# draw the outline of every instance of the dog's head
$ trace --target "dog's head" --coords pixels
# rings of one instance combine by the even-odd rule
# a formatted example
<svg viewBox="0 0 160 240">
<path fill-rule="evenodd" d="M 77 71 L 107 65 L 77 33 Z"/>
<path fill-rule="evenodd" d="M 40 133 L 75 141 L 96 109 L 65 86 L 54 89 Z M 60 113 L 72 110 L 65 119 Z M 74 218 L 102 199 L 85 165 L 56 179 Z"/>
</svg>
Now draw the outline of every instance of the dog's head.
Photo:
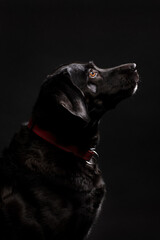
<svg viewBox="0 0 160 240">
<path fill-rule="evenodd" d="M 61 122 L 61 129 L 63 124 L 68 121 L 67 128 L 69 123 L 74 119 L 73 123 L 80 122 L 86 125 L 92 122 L 98 122 L 102 115 L 108 110 L 113 108 L 122 100 L 134 94 L 137 89 L 139 77 L 136 68 L 136 64 L 130 63 L 111 68 L 102 69 L 97 67 L 93 62 L 87 63 L 72 63 L 68 65 L 64 65 L 55 70 L 53 74 L 49 75 L 46 80 L 42 85 L 38 100 L 35 106 L 33 116 L 36 121 L 45 122 L 45 125 L 51 126 L 54 121 L 58 118 L 56 124 Z"/>
</svg>

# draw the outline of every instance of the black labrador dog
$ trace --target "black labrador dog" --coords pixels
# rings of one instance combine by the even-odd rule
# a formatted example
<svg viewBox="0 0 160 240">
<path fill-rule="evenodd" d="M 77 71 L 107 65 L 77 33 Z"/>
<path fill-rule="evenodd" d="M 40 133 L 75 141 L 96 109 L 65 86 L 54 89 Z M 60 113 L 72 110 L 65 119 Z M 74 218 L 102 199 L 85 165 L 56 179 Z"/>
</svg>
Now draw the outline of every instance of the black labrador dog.
<svg viewBox="0 0 160 240">
<path fill-rule="evenodd" d="M 122 100 L 134 94 L 137 88 L 139 77 L 134 63 L 125 64 L 114 68 L 100 69 L 92 62 L 84 64 L 76 63 L 64 65 L 55 70 L 53 74 L 48 76 L 45 82 L 42 84 L 38 98 L 34 106 L 29 123 L 22 126 L 19 132 L 15 134 L 8 148 L 4 150 L 2 157 L 0 159 L 0 240 L 6 240 L 10 239 L 19 240 L 27 240 L 31 238 L 35 240 L 83 240 L 88 234 L 93 224 L 99 213 L 105 194 L 105 185 L 98 167 L 97 162 L 98 155 L 95 150 L 99 138 L 98 127 L 100 119 L 106 111 L 113 108 Z"/>
</svg>

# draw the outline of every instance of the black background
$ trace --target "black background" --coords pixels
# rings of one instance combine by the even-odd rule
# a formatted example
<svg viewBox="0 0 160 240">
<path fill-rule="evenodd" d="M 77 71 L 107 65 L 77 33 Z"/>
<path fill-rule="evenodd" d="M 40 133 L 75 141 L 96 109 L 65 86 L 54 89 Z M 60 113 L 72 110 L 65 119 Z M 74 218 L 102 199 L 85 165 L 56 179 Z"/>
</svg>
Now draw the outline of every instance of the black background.
<svg viewBox="0 0 160 240">
<path fill-rule="evenodd" d="M 159 49 L 160 39 L 160 4 L 158 0 L 142 2 L 137 0 L 131 1 L 95 1 L 87 0 L 77 1 L 71 0 L 67 1 L 57 0 L 53 1 L 45 0 L 33 1 L 29 0 L 17 1 L 0 0 L 0 57 L 1 61 L 0 82 L 0 149 L 8 144 L 10 139 L 21 123 L 29 119 L 32 107 L 38 93 L 39 87 L 45 76 L 60 64 L 76 61 L 85 61 L 93 60 L 100 67 L 110 67 L 129 62 L 136 62 L 138 67 L 141 81 L 139 88 L 135 96 L 119 104 L 116 109 L 106 114 L 101 122 L 101 140 L 98 150 L 100 156 L 99 165 L 103 171 L 103 175 L 107 185 L 107 196 L 100 216 L 89 238 L 93 240 L 116 239 L 160 239 L 159 218 L 159 206 L 160 202 L 159 191 L 159 170 L 158 166 L 159 160 L 160 116 L 159 107 L 160 81 L 159 77 L 160 73 Z"/>
</svg>

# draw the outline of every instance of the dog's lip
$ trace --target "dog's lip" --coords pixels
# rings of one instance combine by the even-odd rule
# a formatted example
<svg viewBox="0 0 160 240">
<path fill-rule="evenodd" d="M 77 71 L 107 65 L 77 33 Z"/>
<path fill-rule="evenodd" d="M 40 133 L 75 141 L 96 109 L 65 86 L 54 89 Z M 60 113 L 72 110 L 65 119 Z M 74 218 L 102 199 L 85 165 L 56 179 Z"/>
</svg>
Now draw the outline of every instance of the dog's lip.
<svg viewBox="0 0 160 240">
<path fill-rule="evenodd" d="M 138 84 L 136 82 L 135 88 L 134 86 L 133 93 L 131 94 L 135 94 L 138 88 Z"/>
<path fill-rule="evenodd" d="M 134 79 L 137 84 L 139 81 L 139 75 L 137 69 L 134 71 L 134 76 L 135 74 Z"/>
<path fill-rule="evenodd" d="M 124 83 L 123 87 L 126 88 L 134 88 L 137 84 L 138 86 L 139 80 L 139 75 L 137 70 L 136 70 L 128 77 L 128 81 L 125 83 Z"/>
</svg>

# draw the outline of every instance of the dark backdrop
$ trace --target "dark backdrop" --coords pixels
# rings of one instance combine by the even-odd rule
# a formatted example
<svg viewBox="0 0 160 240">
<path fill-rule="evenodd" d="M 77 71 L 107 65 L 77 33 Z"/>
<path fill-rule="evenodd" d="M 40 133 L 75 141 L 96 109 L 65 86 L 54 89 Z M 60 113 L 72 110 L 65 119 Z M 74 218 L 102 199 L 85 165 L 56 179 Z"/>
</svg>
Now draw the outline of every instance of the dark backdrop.
<svg viewBox="0 0 160 240">
<path fill-rule="evenodd" d="M 79 1 L 45 0 L 33 1 L 29 0 L 17 1 L 0 0 L 0 54 L 1 64 L 0 79 L 0 149 L 6 146 L 13 134 L 19 127 L 21 123 L 29 119 L 32 107 L 38 93 L 39 87 L 45 76 L 60 64 L 75 61 L 86 61 L 93 60 L 100 67 L 109 67 L 129 62 L 137 62 L 141 82 L 138 91 L 135 96 L 122 102 L 115 110 L 106 114 L 101 122 L 101 141 L 98 151 L 100 155 L 99 165 L 103 171 L 103 175 L 107 185 L 107 196 L 100 216 L 89 238 L 93 240 L 137 239 L 160 239 L 159 220 L 159 206 L 160 202 L 159 191 L 159 170 L 158 165 L 159 161 L 160 119 L 159 107 L 160 81 L 159 77 L 160 73 L 159 49 L 160 37 L 160 23 L 159 19 L 160 9 L 159 1 L 147 1 L 143 3 L 137 0 L 131 1 L 103 1 L 83 0 Z"/>
</svg>

